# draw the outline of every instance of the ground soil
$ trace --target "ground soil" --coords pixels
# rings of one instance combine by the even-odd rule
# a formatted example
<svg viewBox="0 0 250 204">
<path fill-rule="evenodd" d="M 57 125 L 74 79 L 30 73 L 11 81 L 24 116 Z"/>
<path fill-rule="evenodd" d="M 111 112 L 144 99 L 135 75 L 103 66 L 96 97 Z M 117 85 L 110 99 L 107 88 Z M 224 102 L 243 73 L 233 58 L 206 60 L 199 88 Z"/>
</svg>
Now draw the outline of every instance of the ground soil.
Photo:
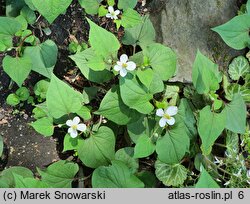
<svg viewBox="0 0 250 204">
<path fill-rule="evenodd" d="M 4 139 L 5 143 L 5 154 L 1 160 L 0 170 L 5 167 L 16 166 L 23 166 L 35 171 L 37 166 L 40 168 L 46 166 L 55 161 L 59 160 L 60 158 L 65 159 L 70 155 L 68 154 L 61 154 L 63 137 L 66 134 L 56 130 L 55 132 L 55 136 L 50 138 L 46 138 L 36 132 L 27 124 L 35 120 L 32 117 L 32 106 L 25 103 L 23 105 L 14 108 L 7 105 L 5 101 L 9 94 L 15 92 L 18 88 L 16 84 L 12 83 L 10 79 L 0 66 L 0 132 Z M 54 70 L 55 74 L 62 79 L 71 73 L 75 69 L 75 65 L 73 63 L 68 57 L 69 53 L 68 49 L 69 39 L 70 41 L 69 34 L 74 35 L 79 42 L 86 41 L 88 36 L 88 27 L 83 15 L 83 10 L 75 0 L 65 14 L 58 17 L 52 25 L 48 25 L 47 21 L 42 17 L 40 17 L 36 24 L 31 27 L 30 28 L 42 42 L 49 38 L 57 44 L 59 50 L 58 55 L 58 60 Z M 32 95 L 35 83 L 44 77 L 32 72 L 26 81 L 23 86 L 28 87 Z M 51 35 L 47 36 L 40 29 L 47 27 L 51 29 Z M 4 15 L 4 9 L 5 1 L 1 0 L 0 9 L 0 15 Z M 2 61 L 6 53 L 0 53 L 0 65 L 2 64 Z"/>
<path fill-rule="evenodd" d="M 64 132 L 56 128 L 54 137 L 46 138 L 33 130 L 28 124 L 33 121 L 32 112 L 33 107 L 25 103 L 21 106 L 15 107 L 11 107 L 6 104 L 6 99 L 9 94 L 15 92 L 18 88 L 16 84 L 11 82 L 10 78 L 4 72 L 2 68 L 2 61 L 6 53 L 0 53 L 0 134 L 3 136 L 5 144 L 4 156 L 0 160 L 0 171 L 6 167 L 17 166 L 24 166 L 36 172 L 36 167 L 41 168 L 48 166 L 51 163 L 60 159 L 70 159 L 79 162 L 80 170 L 84 169 L 84 176 L 88 178 L 84 182 L 85 187 L 92 187 L 89 176 L 93 170 L 82 166 L 80 161 L 71 156 L 73 152 L 62 153 Z M 51 25 L 41 16 L 33 26 L 29 27 L 43 43 L 47 38 L 53 40 L 57 45 L 59 50 L 58 55 L 58 59 L 53 72 L 60 78 L 70 84 L 75 88 L 81 90 L 84 86 L 94 86 L 84 78 L 74 64 L 69 58 L 70 53 L 68 50 L 68 46 L 73 35 L 79 42 L 88 42 L 89 26 L 85 17 L 86 15 L 80 6 L 77 0 L 74 0 L 64 15 L 60 15 Z M 123 30 L 116 31 L 115 26 L 111 21 L 109 22 L 104 18 L 100 18 L 87 15 L 88 18 L 110 31 L 121 37 L 123 33 Z M 38 80 L 44 78 L 38 74 L 32 72 L 24 83 L 25 87 L 29 88 L 31 95 L 33 94 L 33 87 Z M 0 0 L 0 16 L 5 16 L 5 0 Z M 117 149 L 124 147 L 126 143 L 123 137 L 119 137 L 117 143 Z M 142 161 L 148 165 L 142 164 L 142 169 L 150 169 L 152 165 L 148 159 Z M 50 35 L 46 35 L 41 29 L 48 28 L 52 31 Z M 143 9 L 139 3 L 137 7 L 139 12 L 143 13 Z M 97 107 L 100 105 L 95 100 L 91 106 Z M 105 88 L 108 90 L 111 84 L 104 84 Z M 102 98 L 103 93 L 100 93 L 100 97 Z M 78 80 L 71 80 L 76 78 L 76 75 Z M 16 53 L 7 53 L 11 55 Z M 127 47 L 123 49 L 131 49 Z"/>
</svg>

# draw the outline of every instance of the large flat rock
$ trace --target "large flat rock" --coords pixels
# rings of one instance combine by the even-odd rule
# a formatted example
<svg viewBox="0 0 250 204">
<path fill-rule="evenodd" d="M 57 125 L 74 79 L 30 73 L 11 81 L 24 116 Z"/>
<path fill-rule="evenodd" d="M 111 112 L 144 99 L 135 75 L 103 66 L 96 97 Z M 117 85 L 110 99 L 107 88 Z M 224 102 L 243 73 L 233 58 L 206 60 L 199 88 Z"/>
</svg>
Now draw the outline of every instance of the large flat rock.
<svg viewBox="0 0 250 204">
<path fill-rule="evenodd" d="M 220 68 L 226 70 L 227 67 L 232 58 L 240 54 L 241 53 L 228 47 L 222 40 L 219 35 L 212 31 L 211 28 L 217 26 L 226 22 L 236 15 L 238 9 L 236 5 L 237 0 L 210 0 L 206 1 L 202 0 L 153 0 L 148 4 L 151 12 L 151 18 L 157 33 L 157 41 L 170 47 L 178 54 L 178 73 L 174 80 L 176 81 L 191 82 L 192 65 L 193 63 L 198 49 L 204 54 L 220 65 Z"/>
</svg>

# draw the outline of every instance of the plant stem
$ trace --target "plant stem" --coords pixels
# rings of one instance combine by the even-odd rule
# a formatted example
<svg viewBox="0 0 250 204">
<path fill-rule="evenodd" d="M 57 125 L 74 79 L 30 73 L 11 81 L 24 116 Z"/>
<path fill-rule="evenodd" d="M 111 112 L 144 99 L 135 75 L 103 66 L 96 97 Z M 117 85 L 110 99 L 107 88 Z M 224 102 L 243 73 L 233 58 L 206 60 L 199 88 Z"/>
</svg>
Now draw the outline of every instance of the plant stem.
<svg viewBox="0 0 250 204">
<path fill-rule="evenodd" d="M 26 39 L 34 34 L 32 33 L 24 37 L 19 45 L 16 49 L 16 57 L 18 57 L 19 51 L 19 50 L 23 45 Z"/>
<path fill-rule="evenodd" d="M 221 146 L 219 147 L 227 148 L 227 146 L 219 143 L 213 143 L 217 146 Z"/>
<path fill-rule="evenodd" d="M 35 22 L 38 22 L 39 18 L 40 20 L 41 15 L 41 13 L 37 18 Z"/>
<path fill-rule="evenodd" d="M 13 80 L 10 80 L 10 82 L 8 88 L 10 91 L 12 89 L 14 84 Z"/>
<path fill-rule="evenodd" d="M 229 172 L 225 170 L 220 167 L 219 167 L 211 161 L 205 156 L 204 155 L 205 160 L 209 163 L 215 167 L 219 170 L 225 173 L 226 174 L 230 175 L 231 176 L 233 175 Z"/>
<path fill-rule="evenodd" d="M 133 48 L 133 56 L 135 54 L 136 50 L 136 45 L 134 45 Z"/>
</svg>

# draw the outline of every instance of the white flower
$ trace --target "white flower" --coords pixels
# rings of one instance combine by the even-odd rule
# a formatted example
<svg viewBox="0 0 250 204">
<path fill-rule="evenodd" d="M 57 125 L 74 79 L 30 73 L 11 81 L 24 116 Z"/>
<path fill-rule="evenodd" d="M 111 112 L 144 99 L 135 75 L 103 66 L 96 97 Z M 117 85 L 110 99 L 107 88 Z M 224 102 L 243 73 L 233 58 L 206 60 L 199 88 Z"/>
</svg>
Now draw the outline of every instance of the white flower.
<svg viewBox="0 0 250 204">
<path fill-rule="evenodd" d="M 244 146 L 245 142 L 244 139 L 242 140 L 240 145 L 243 146 Z"/>
<path fill-rule="evenodd" d="M 164 110 L 162 109 L 157 109 L 156 114 L 158 116 L 162 117 L 159 122 L 160 127 L 165 127 L 167 122 L 168 125 L 174 125 L 175 121 L 175 120 L 172 116 L 176 115 L 178 111 L 178 108 L 175 106 L 169 106 L 168 108 Z"/>
<path fill-rule="evenodd" d="M 120 56 L 120 61 L 117 61 L 117 65 L 114 66 L 114 70 L 117 71 L 119 71 L 121 76 L 124 77 L 127 75 L 127 70 L 132 71 L 136 69 L 136 64 L 134 62 L 130 61 L 128 61 L 128 56 L 125 54 L 124 54 Z"/>
<path fill-rule="evenodd" d="M 247 173 L 247 178 L 250 179 L 250 170 L 248 170 Z"/>
<path fill-rule="evenodd" d="M 84 132 L 86 129 L 86 125 L 82 123 L 80 123 L 80 118 L 76 116 L 73 120 L 68 120 L 66 121 L 66 125 L 70 127 L 68 130 L 68 132 L 72 138 L 76 138 L 78 135 L 78 131 Z"/>
<path fill-rule="evenodd" d="M 230 181 L 228 181 L 223 185 L 226 186 L 230 184 Z"/>
<path fill-rule="evenodd" d="M 106 15 L 107 18 L 110 18 L 116 20 L 119 18 L 117 16 L 120 14 L 120 10 L 114 10 L 113 6 L 109 6 L 108 9 L 109 13 L 107 14 Z"/>
<path fill-rule="evenodd" d="M 216 164 L 223 165 L 223 161 L 218 159 L 215 155 L 214 159 L 215 158 L 214 164 Z"/>
</svg>

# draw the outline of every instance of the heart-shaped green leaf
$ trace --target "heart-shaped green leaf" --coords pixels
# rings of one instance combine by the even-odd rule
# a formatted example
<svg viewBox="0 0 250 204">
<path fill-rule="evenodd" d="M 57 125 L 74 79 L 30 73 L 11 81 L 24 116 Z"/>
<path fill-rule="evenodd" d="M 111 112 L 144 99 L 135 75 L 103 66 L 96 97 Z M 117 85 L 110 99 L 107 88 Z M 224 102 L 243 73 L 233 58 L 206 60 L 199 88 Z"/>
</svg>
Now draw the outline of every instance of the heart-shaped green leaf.
<svg viewBox="0 0 250 204">
<path fill-rule="evenodd" d="M 154 74 L 152 69 L 148 68 L 149 69 L 142 69 L 144 70 L 138 69 L 136 73 L 136 74 L 140 81 L 148 88 L 149 88 L 152 82 L 153 78 L 153 74 Z"/>
<path fill-rule="evenodd" d="M 81 52 L 77 52 L 75 55 L 71 55 L 70 58 L 74 61 L 81 71 L 84 76 L 89 80 L 98 83 L 102 83 L 107 81 L 111 79 L 112 75 L 111 72 L 105 69 L 101 71 L 95 71 L 91 69 L 89 62 L 91 59 L 95 58 L 96 54 L 92 47 Z M 100 66 L 100 65 L 101 64 L 97 65 Z"/>
<path fill-rule="evenodd" d="M 3 60 L 3 68 L 6 73 L 11 77 L 11 79 L 17 83 L 19 87 L 21 87 L 24 81 L 28 76 L 31 70 L 32 66 L 31 59 L 28 57 L 18 57 L 14 58 L 9 56 L 6 56 Z"/>
<path fill-rule="evenodd" d="M 174 124 L 176 125 L 169 130 L 168 130 L 165 135 L 157 140 L 156 147 L 156 151 L 158 155 L 159 160 L 168 164 L 174 164 L 179 163 L 185 154 L 185 153 L 189 151 L 190 140 L 186 132 L 186 131 L 185 127 L 183 123 L 178 123 L 180 124 Z"/>
<path fill-rule="evenodd" d="M 16 174 L 14 174 L 15 188 L 49 188 L 50 186 L 46 183 L 42 181 L 38 180 L 34 178 L 25 178 L 20 175 Z"/>
<path fill-rule="evenodd" d="M 109 90 L 108 92 L 103 99 L 100 105 L 100 106 L 99 110 L 95 113 L 102 115 L 112 121 L 120 125 L 125 125 L 129 123 L 133 122 L 137 120 L 141 117 L 141 114 L 125 105 L 122 100 L 120 94 L 119 88 L 116 86 Z"/>
<path fill-rule="evenodd" d="M 194 115 L 192 111 L 191 106 L 188 100 L 184 98 L 185 99 L 181 99 L 179 107 L 178 114 L 184 123 L 186 127 L 187 135 L 188 133 L 189 137 L 191 140 L 196 137 L 197 133 L 196 125 L 196 121 Z"/>
<path fill-rule="evenodd" d="M 90 14 L 94 15 L 92 14 L 97 14 L 98 12 L 99 7 L 102 0 L 78 0 L 82 8 L 83 7 L 85 9 L 86 13 Z"/>
<path fill-rule="evenodd" d="M 72 1 L 73 0 L 42 0 L 44 1 L 38 0 L 32 0 L 33 5 L 34 5 L 39 12 L 47 19 L 49 23 L 52 23 L 60 14 L 64 13 L 69 6 Z"/>
<path fill-rule="evenodd" d="M 151 83 L 149 87 L 149 92 L 154 95 L 154 94 L 158 93 L 163 92 L 164 88 L 164 84 L 160 76 L 155 72 L 153 74 L 153 78 Z"/>
<path fill-rule="evenodd" d="M 80 158 L 83 163 L 87 166 L 92 168 L 96 168 L 103 165 L 108 165 L 115 155 L 115 137 L 113 132 L 110 128 L 103 126 L 99 128 L 99 130 L 95 133 L 94 133 L 87 139 L 83 142 L 78 149 L 79 158 Z"/>
<path fill-rule="evenodd" d="M 146 132 L 146 126 L 144 122 L 144 117 L 141 118 L 137 121 L 133 123 L 127 125 L 127 130 L 129 135 L 131 139 L 134 143 L 138 143 L 137 142 L 140 137 L 141 136 L 145 134 Z"/>
<path fill-rule="evenodd" d="M 73 138 L 68 134 L 66 134 L 64 138 L 64 142 L 63 147 L 64 147 L 63 152 L 70 150 L 77 150 L 84 141 L 83 138 L 79 137 L 75 138 Z"/>
<path fill-rule="evenodd" d="M 126 28 L 132 27 L 137 25 L 143 22 L 142 21 L 140 14 L 136 11 L 130 8 L 128 9 L 123 13 L 121 21 L 121 25 Z"/>
<path fill-rule="evenodd" d="M 149 65 L 152 67 L 153 71 L 159 75 L 160 79 L 164 80 L 168 80 L 169 79 L 174 75 L 176 71 L 176 67 L 177 59 L 176 54 L 169 48 L 163 45 L 157 43 L 153 43 L 148 46 L 147 47 L 144 51 L 144 55 L 147 56 L 147 57 L 149 61 Z"/>
<path fill-rule="evenodd" d="M 242 49 L 246 47 L 250 44 L 250 38 L 249 34 L 250 24 L 250 15 L 248 14 L 243 14 L 245 15 L 240 15 L 235 17 L 226 23 L 217 27 L 213 28 L 212 30 L 216 32 L 220 35 L 227 45 L 228 45 L 233 48 L 238 50 Z"/>
<path fill-rule="evenodd" d="M 232 100 L 234 95 L 238 93 L 239 94 L 240 94 L 246 103 L 249 103 L 250 101 L 250 87 L 248 86 L 242 86 L 238 84 L 231 84 L 228 88 L 226 93 L 226 97 L 228 100 Z"/>
<path fill-rule="evenodd" d="M 49 118 L 44 117 L 44 118 L 39 119 L 36 121 L 30 124 L 37 132 L 45 136 L 52 136 L 54 132 L 54 130 L 53 121 Z"/>
<path fill-rule="evenodd" d="M 184 183 L 185 179 L 186 181 L 188 171 L 183 165 L 179 164 L 174 164 L 172 165 L 164 163 L 159 160 L 157 160 L 155 164 L 156 173 L 155 171 L 155 173 L 158 179 L 163 182 L 163 184 L 167 186 L 171 186 L 175 187 L 179 186 Z"/>
<path fill-rule="evenodd" d="M 155 128 L 156 128 L 156 121 L 147 117 L 141 117 L 140 119 L 133 123 L 127 125 L 127 130 L 130 137 L 133 142 L 136 143 L 138 142 L 139 138 L 143 136 L 144 135 L 148 135 L 146 136 L 151 137 Z"/>
<path fill-rule="evenodd" d="M 136 0 L 119 0 L 118 3 L 118 8 L 121 9 L 125 10 L 129 8 L 133 9 L 136 5 L 138 1 Z"/>
<path fill-rule="evenodd" d="M 81 93 L 75 90 L 65 83 L 59 79 L 53 74 L 52 75 L 51 80 L 47 93 L 46 97 L 47 99 L 47 106 L 50 114 L 55 118 L 59 118 L 66 114 L 74 113 L 80 110 L 82 106 L 83 97 Z"/>
<path fill-rule="evenodd" d="M 215 64 L 209 59 L 205 56 L 199 51 L 198 50 L 196 57 L 193 67 L 192 76 L 192 80 L 195 87 L 198 93 L 201 94 L 207 93 L 210 91 L 215 91 L 219 89 L 219 83 L 221 82 L 222 78 L 219 71 L 218 70 L 218 65 Z"/>
<path fill-rule="evenodd" d="M 29 90 L 25 87 L 19 87 L 21 88 L 17 89 L 16 94 L 19 98 L 21 101 L 25 101 L 28 100 L 28 99 L 30 95 Z"/>
<path fill-rule="evenodd" d="M 11 106 L 15 106 L 19 104 L 20 103 L 20 99 L 19 98 L 16 94 L 12 93 L 13 94 L 9 94 L 6 100 L 6 103 Z"/>
<path fill-rule="evenodd" d="M 50 78 L 57 60 L 58 49 L 56 45 L 53 41 L 49 40 L 48 40 L 43 43 L 39 45 L 30 47 L 26 47 L 24 51 L 24 56 L 28 56 L 31 58 L 32 62 L 32 70 L 46 77 Z"/>
<path fill-rule="evenodd" d="M 24 178 L 33 178 L 33 174 L 32 171 L 26 168 L 18 166 L 14 166 L 16 167 L 12 167 L 5 170 L 0 173 L 0 187 L 2 187 L 2 184 L 3 182 L 5 187 L 11 188 L 15 187 L 15 186 L 14 174 L 17 174 L 23 177 Z"/>
<path fill-rule="evenodd" d="M 12 47 L 12 38 L 16 32 L 20 30 L 22 26 L 19 22 L 19 21 L 13 18 L 7 17 L 0 17 L 0 51 L 4 51 L 9 48 Z"/>
<path fill-rule="evenodd" d="M 118 160 L 123 162 L 130 170 L 133 174 L 136 173 L 139 167 L 139 163 L 138 159 L 133 158 L 134 154 L 134 148 L 130 147 L 124 147 L 126 148 L 119 149 L 115 154 L 115 160 Z"/>
<path fill-rule="evenodd" d="M 249 73 L 250 73 L 250 68 L 248 60 L 244 57 L 242 56 L 238 56 L 240 57 L 235 58 L 229 66 L 229 68 L 228 72 L 231 78 L 231 79 L 235 80 L 239 80 L 240 77 L 243 77 Z"/>
<path fill-rule="evenodd" d="M 46 183 L 50 186 L 54 188 L 71 188 L 72 186 L 71 184 L 76 174 L 79 170 L 79 169 L 78 165 L 72 162 L 62 160 L 55 163 L 51 164 L 48 168 L 44 170 L 39 170 L 41 169 L 37 168 L 38 173 L 41 175 L 42 179 L 42 181 Z"/>
<path fill-rule="evenodd" d="M 143 158 L 151 155 L 155 150 L 155 144 L 152 143 L 154 142 L 152 142 L 150 137 L 145 134 L 144 134 L 142 135 L 141 135 L 137 141 L 137 143 L 136 143 L 134 151 L 135 151 L 134 158 Z"/>
<path fill-rule="evenodd" d="M 95 23 L 88 19 L 88 22 L 90 25 L 89 41 L 91 45 L 91 47 L 95 50 L 96 54 L 100 55 L 104 57 L 107 57 L 117 52 L 120 47 L 120 44 L 118 40 L 115 35 L 109 32 L 103 28 L 95 24 Z"/>
<path fill-rule="evenodd" d="M 247 112 L 245 103 L 241 95 L 239 94 L 235 94 L 233 97 L 232 101 L 227 105 L 223 111 L 227 112 L 226 113 L 226 128 L 231 131 L 235 133 L 245 133 L 246 123 L 246 117 Z"/>
<path fill-rule="evenodd" d="M 219 114 L 212 112 L 211 113 L 210 106 L 207 106 L 201 110 L 198 124 L 198 131 L 200 136 L 202 140 L 202 148 L 203 154 L 208 155 L 210 154 L 211 150 L 212 147 L 215 141 L 220 135 L 224 129 L 225 128 L 226 116 L 223 112 Z"/>
<path fill-rule="evenodd" d="M 207 171 L 203 168 L 201 175 L 198 181 L 195 186 L 197 188 L 220 188 L 219 186 L 213 179 Z"/>
<path fill-rule="evenodd" d="M 46 80 L 41 80 L 37 82 L 34 87 L 34 91 L 35 95 L 43 99 L 46 99 L 46 95 L 48 90 L 49 84 L 50 83 Z"/>
<path fill-rule="evenodd" d="M 144 186 L 143 182 L 131 173 L 129 169 L 123 162 L 119 161 L 112 161 L 112 166 L 106 167 L 102 166 L 98 168 L 93 172 L 92 179 L 92 184 L 94 188 L 143 188 Z"/>
<path fill-rule="evenodd" d="M 122 40 L 122 42 L 126 45 L 139 45 L 142 47 L 144 47 L 154 42 L 156 34 L 153 26 L 148 16 L 144 16 L 146 17 L 142 17 L 142 23 L 139 24 L 130 28 L 126 28 L 125 30 L 125 34 Z"/>
<path fill-rule="evenodd" d="M 144 87 L 140 85 L 139 81 L 135 77 L 130 74 L 127 74 L 126 77 L 121 77 L 120 80 L 120 87 L 121 97 L 124 103 L 131 108 L 135 109 L 136 110 L 141 113 L 146 114 L 150 113 L 154 108 L 152 104 L 149 101 L 153 98 L 153 94 L 149 93 L 149 90 L 148 90 Z"/>
</svg>

